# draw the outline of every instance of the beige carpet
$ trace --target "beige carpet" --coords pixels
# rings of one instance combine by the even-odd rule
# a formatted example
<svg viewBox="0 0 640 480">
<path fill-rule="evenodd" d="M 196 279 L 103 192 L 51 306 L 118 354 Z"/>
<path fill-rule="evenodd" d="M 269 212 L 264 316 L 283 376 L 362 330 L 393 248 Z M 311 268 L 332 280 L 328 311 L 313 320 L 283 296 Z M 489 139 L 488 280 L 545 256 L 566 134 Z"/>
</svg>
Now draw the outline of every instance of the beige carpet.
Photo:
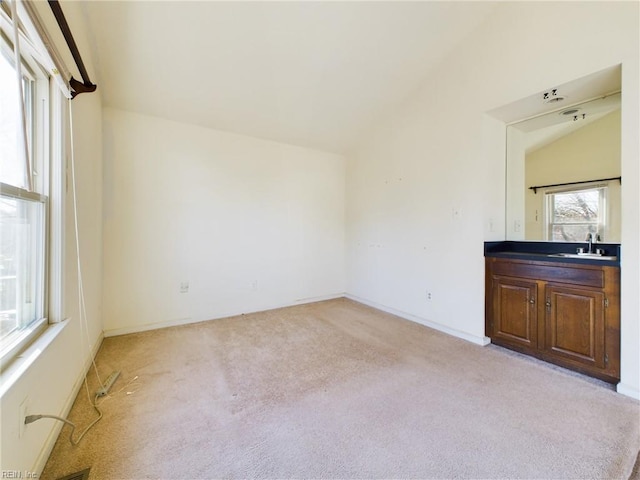
<svg viewBox="0 0 640 480">
<path fill-rule="evenodd" d="M 495 347 L 480 347 L 345 299 L 340 299 L 203 323 L 105 339 L 96 361 L 104 378 L 115 369 L 123 373 L 101 404 L 105 416 L 76 448 L 69 445 L 65 426 L 42 476 L 50 480 L 91 466 L 91 479 L 332 478 L 629 478 L 640 446 L 640 404 L 600 384 Z M 82 391 L 69 417 L 81 425 L 89 424 L 94 414 Z"/>
</svg>

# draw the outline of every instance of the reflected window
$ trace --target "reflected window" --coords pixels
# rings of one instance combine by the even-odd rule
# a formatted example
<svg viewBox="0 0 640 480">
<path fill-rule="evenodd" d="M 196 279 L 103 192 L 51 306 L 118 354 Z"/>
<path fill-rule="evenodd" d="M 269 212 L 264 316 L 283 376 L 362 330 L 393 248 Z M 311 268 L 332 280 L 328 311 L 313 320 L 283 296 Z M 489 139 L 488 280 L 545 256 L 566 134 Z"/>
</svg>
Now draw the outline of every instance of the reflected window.
<svg viewBox="0 0 640 480">
<path fill-rule="evenodd" d="M 547 192 L 546 197 L 547 212 L 546 219 L 546 228 L 547 240 L 552 241 L 575 242 L 584 242 L 589 234 L 592 234 L 594 239 L 603 239 L 606 228 L 606 215 L 607 185 L 594 187 L 561 191 L 556 190 Z"/>
</svg>

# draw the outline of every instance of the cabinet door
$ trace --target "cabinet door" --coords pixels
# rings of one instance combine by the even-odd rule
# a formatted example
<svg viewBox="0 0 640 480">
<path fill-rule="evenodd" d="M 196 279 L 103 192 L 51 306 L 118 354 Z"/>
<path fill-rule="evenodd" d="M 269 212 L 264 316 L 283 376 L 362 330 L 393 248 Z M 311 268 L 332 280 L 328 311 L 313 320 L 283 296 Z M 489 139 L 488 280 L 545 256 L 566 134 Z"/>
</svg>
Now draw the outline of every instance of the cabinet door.
<svg viewBox="0 0 640 480">
<path fill-rule="evenodd" d="M 535 281 L 508 277 L 494 276 L 492 288 L 493 292 L 491 327 L 491 337 L 513 345 L 533 349 L 537 349 L 537 298 L 538 286 Z"/>
<path fill-rule="evenodd" d="M 604 294 L 598 291 L 548 284 L 545 289 L 546 315 L 545 314 L 546 350 L 556 356 L 589 366 L 600 368 L 605 367 L 605 347 Z"/>
</svg>

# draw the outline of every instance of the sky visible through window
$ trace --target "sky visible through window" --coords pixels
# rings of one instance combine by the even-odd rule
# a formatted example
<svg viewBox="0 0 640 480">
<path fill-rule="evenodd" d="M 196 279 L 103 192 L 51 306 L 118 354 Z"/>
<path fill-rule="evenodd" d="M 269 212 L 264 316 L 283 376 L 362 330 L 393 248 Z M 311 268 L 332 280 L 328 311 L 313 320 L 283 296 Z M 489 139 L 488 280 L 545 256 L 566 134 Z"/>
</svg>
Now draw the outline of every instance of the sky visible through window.
<svg viewBox="0 0 640 480">
<path fill-rule="evenodd" d="M 16 100 L 18 97 L 18 89 L 16 79 L 16 72 L 11 62 L 6 58 L 4 54 L 0 53 L 0 180 L 5 183 L 20 187 L 24 187 L 24 172 L 22 166 L 17 158 L 18 109 L 18 104 Z"/>
<path fill-rule="evenodd" d="M 0 198 L 0 265 L 0 340 L 17 328 L 17 281 L 16 250 L 17 246 L 16 225 L 20 223 L 17 212 L 17 200 L 4 197 Z M 19 164 L 17 156 L 17 132 L 19 115 L 17 98 L 18 94 L 16 71 L 11 63 L 1 51 L 0 54 L 0 182 L 23 188 L 24 178 L 24 172 Z"/>
</svg>

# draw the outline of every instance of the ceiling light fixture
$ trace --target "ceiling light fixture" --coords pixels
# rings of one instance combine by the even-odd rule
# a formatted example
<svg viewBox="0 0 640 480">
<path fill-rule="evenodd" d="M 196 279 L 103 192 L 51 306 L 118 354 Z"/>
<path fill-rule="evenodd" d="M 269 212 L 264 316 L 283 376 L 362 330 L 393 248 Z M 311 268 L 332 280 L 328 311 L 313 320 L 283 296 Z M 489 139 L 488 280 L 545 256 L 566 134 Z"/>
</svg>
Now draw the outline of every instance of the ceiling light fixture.
<svg viewBox="0 0 640 480">
<path fill-rule="evenodd" d="M 552 89 L 551 91 L 543 93 L 543 99 L 544 103 L 550 104 L 559 102 L 564 100 L 566 98 L 560 95 L 559 96 L 557 89 Z"/>
</svg>

